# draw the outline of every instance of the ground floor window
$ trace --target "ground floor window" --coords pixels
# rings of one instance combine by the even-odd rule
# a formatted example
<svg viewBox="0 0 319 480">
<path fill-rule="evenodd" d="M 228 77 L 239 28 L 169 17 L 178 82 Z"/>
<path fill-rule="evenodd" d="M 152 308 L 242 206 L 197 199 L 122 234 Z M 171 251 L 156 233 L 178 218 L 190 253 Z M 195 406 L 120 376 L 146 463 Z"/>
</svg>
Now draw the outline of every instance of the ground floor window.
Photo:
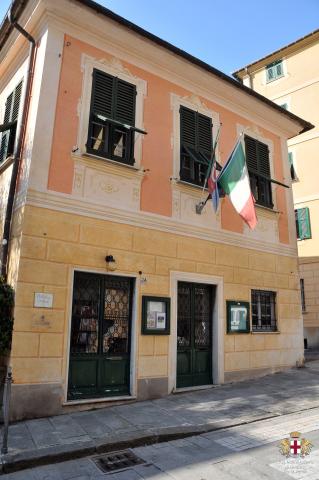
<svg viewBox="0 0 319 480">
<path fill-rule="evenodd" d="M 252 319 L 252 331 L 277 331 L 276 308 L 276 292 L 271 291 L 259 290 L 252 290 L 251 297 Z"/>
</svg>

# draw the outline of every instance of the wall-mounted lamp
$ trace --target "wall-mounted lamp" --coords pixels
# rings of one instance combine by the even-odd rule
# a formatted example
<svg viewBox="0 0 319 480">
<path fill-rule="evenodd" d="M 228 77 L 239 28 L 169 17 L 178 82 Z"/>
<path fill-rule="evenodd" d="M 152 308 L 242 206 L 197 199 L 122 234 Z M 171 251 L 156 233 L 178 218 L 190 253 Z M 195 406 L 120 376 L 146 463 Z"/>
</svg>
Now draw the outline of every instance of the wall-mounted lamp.
<svg viewBox="0 0 319 480">
<path fill-rule="evenodd" d="M 143 272 L 141 271 L 137 272 L 139 273 L 140 279 L 140 284 L 142 285 L 146 283 L 147 282 L 147 278 L 145 276 L 141 276 L 143 275 Z"/>
<path fill-rule="evenodd" d="M 117 264 L 115 258 L 111 255 L 107 255 L 105 258 L 107 269 L 110 271 L 115 271 L 117 267 Z"/>
</svg>

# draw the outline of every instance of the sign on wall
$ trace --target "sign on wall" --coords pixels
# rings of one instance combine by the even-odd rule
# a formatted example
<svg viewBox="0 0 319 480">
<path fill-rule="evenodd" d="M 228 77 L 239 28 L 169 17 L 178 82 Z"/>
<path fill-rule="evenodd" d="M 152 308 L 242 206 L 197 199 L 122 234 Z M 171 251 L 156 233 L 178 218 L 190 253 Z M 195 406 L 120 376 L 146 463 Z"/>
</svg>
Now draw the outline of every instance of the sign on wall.
<svg viewBox="0 0 319 480">
<path fill-rule="evenodd" d="M 170 298 L 166 297 L 162 297 L 142 296 L 142 334 L 159 335 L 157 334 L 168 335 L 170 332 Z"/>
<path fill-rule="evenodd" d="M 227 310 L 227 333 L 246 333 L 250 332 L 249 302 L 236 301 L 226 300 Z"/>
<path fill-rule="evenodd" d="M 53 306 L 53 294 L 49 293 L 35 293 L 34 296 L 34 307 L 41 308 L 52 308 Z"/>
</svg>

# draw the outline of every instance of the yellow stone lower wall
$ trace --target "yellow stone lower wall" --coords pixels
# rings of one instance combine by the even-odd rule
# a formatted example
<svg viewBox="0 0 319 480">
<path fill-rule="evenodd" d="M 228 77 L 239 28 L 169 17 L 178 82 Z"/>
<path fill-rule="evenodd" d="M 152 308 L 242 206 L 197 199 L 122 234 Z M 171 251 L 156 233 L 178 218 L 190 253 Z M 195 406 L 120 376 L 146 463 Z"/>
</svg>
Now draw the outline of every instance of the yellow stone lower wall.
<svg viewBox="0 0 319 480">
<path fill-rule="evenodd" d="M 299 258 L 300 279 L 301 277 L 304 281 L 305 301 L 305 312 L 303 312 L 304 330 L 304 337 L 307 339 L 308 347 L 319 348 L 319 257 Z"/>
<path fill-rule="evenodd" d="M 303 358 L 302 337 L 302 324 L 297 259 L 264 253 L 156 231 L 33 207 L 26 205 L 24 219 L 16 299 L 15 320 L 12 355 L 13 372 L 15 384 L 45 384 L 56 383 L 65 385 L 67 374 L 68 344 L 73 270 L 77 267 L 85 270 L 106 273 L 105 255 L 113 255 L 117 262 L 117 273 L 137 275 L 140 270 L 147 278 L 147 282 L 141 285 L 139 293 L 166 296 L 170 295 L 170 271 L 191 272 L 224 277 L 224 299 L 250 301 L 251 288 L 277 290 L 277 316 L 280 333 L 259 333 L 240 335 L 225 335 L 225 372 L 254 370 L 294 365 Z M 138 334 L 136 366 L 137 379 L 169 377 L 169 337 L 143 336 Z M 48 292 L 54 294 L 53 309 L 33 308 L 34 292 Z M 140 316 L 141 297 L 139 300 L 137 332 L 140 332 Z"/>
</svg>

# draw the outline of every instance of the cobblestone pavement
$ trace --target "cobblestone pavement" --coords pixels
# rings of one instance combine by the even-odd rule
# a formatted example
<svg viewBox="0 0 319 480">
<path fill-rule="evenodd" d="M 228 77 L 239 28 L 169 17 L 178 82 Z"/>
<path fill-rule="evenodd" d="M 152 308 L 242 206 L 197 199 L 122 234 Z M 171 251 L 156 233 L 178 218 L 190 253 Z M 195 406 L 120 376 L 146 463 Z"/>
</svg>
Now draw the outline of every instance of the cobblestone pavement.
<svg viewBox="0 0 319 480">
<path fill-rule="evenodd" d="M 2 476 L 3 480 L 137 480 L 145 479 L 152 480 L 210 480 L 255 479 L 288 480 L 292 478 L 300 480 L 319 480 L 319 408 L 266 420 L 262 420 L 256 423 L 208 433 L 183 439 L 132 449 L 133 453 L 142 459 L 146 463 L 113 473 L 103 474 L 95 464 L 96 456 L 35 468 Z M 313 448 L 308 457 L 293 456 L 288 458 L 281 455 L 279 451 L 279 444 L 282 439 L 289 437 L 290 431 L 301 431 L 303 437 L 312 442 Z"/>
<path fill-rule="evenodd" d="M 243 436 L 236 430 L 236 442 L 229 430 L 214 439 L 214 448 L 221 449 L 232 447 L 232 451 L 241 451 L 265 442 L 266 437 L 271 441 L 283 435 L 289 429 L 284 422 L 288 414 L 307 410 L 300 430 L 307 432 L 315 420 L 311 415 L 316 415 L 314 408 L 319 407 L 319 361 L 307 363 L 307 368 L 290 370 L 258 379 L 215 387 L 211 389 L 173 395 L 160 399 L 101 409 L 21 422 L 11 425 L 9 435 L 9 454 L 1 459 L 8 465 L 29 460 L 39 465 L 63 457 L 63 459 L 86 455 L 124 443 L 135 446 L 144 442 L 155 442 L 171 435 L 182 436 L 203 433 L 215 435 L 209 431 L 244 423 L 251 423 L 250 427 Z M 277 431 L 272 429 L 270 422 L 265 430 L 259 432 L 260 424 L 250 422 L 277 416 L 283 427 Z M 164 448 L 163 444 L 157 448 Z"/>
</svg>

